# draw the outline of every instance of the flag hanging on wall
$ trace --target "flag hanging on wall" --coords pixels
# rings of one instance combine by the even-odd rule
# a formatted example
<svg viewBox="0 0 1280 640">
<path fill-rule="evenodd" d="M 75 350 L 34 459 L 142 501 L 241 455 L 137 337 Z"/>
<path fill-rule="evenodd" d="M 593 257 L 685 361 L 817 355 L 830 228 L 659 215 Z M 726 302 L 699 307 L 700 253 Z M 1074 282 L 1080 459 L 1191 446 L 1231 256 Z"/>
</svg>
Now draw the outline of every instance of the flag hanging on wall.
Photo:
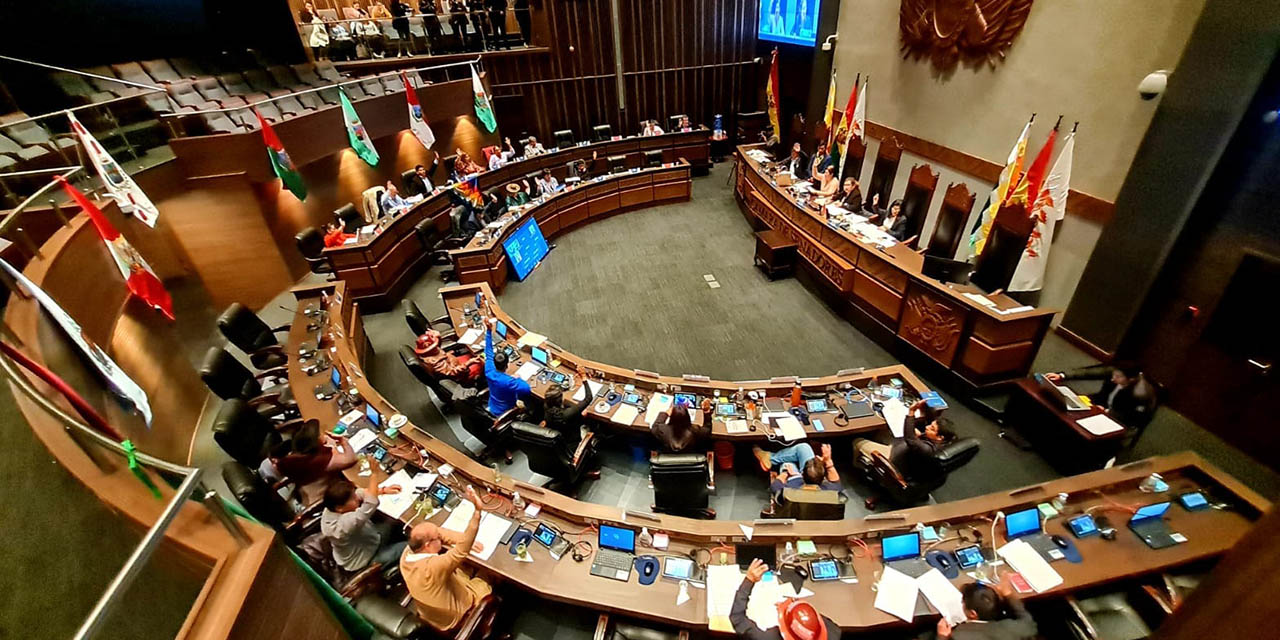
<svg viewBox="0 0 1280 640">
<path fill-rule="evenodd" d="M 836 98 L 836 74 L 833 69 L 830 80 L 828 94 L 824 110 L 824 118 L 825 132 L 828 143 L 829 150 L 835 151 L 830 142 L 834 132 L 834 110 Z"/>
<path fill-rule="evenodd" d="M 133 215 L 153 229 L 158 219 L 159 211 L 141 189 L 117 163 L 70 111 L 66 111 L 71 126 L 92 162 L 110 196 L 126 214 Z"/>
<path fill-rule="evenodd" d="M 837 149 L 843 159 L 849 138 L 849 132 L 857 97 L 860 74 L 858 74 L 852 87 L 849 97 L 843 110 L 840 119 L 832 132 L 828 147 Z"/>
<path fill-rule="evenodd" d="M 969 240 L 970 256 L 975 258 L 980 255 L 986 244 L 986 241 L 996 214 L 1002 206 L 1012 187 L 1020 177 L 1022 165 L 1025 157 L 1029 129 L 1034 119 L 1034 114 L 1025 126 L 1009 154 L 1004 168 L 972 233 Z"/>
<path fill-rule="evenodd" d="M 862 90 L 858 90 L 855 82 L 856 102 L 852 110 L 852 114 L 848 119 L 848 129 L 846 137 L 846 145 L 849 140 L 857 139 L 865 141 L 866 111 L 866 103 L 869 84 L 869 76 L 863 83 Z M 847 154 L 842 153 L 840 166 L 838 174 L 838 179 L 843 179 L 843 173 Z M 854 98 L 853 93 L 850 100 Z"/>
<path fill-rule="evenodd" d="M 472 78 L 472 87 L 474 98 L 474 105 L 476 116 L 484 126 L 487 132 L 492 133 L 497 129 L 496 120 L 490 99 L 484 87 L 474 66 L 470 66 Z"/>
<path fill-rule="evenodd" d="M 783 139 L 780 124 L 780 97 L 778 73 L 778 51 L 775 47 L 772 53 L 771 66 L 766 88 L 767 108 L 769 118 L 773 131 L 773 135 L 779 140 Z"/>
<path fill-rule="evenodd" d="M 339 91 L 344 123 L 346 127 L 351 148 L 356 152 L 358 156 L 371 166 L 376 166 L 379 160 L 379 156 L 366 130 L 345 91 L 340 86 Z"/>
<path fill-rule="evenodd" d="M 415 90 L 412 86 L 406 74 L 402 70 L 401 77 L 404 84 L 408 107 L 410 130 L 425 148 L 429 149 L 435 144 L 435 136 L 426 121 Z"/>
<path fill-rule="evenodd" d="M 128 409 L 140 413 L 149 429 L 152 422 L 152 411 L 145 391 L 130 377 L 91 339 L 85 334 L 81 326 L 47 293 L 28 279 L 5 260 L 0 259 L 0 268 L 10 276 L 18 286 L 26 290 L 49 315 L 105 379 L 111 389 Z"/>
<path fill-rule="evenodd" d="M 307 193 L 306 185 L 284 148 L 280 140 L 270 125 L 254 107 L 253 111 L 259 122 L 265 144 L 273 171 L 279 177 L 286 188 L 300 200 L 305 200 Z"/>
<path fill-rule="evenodd" d="M 172 300 L 159 279 L 146 261 L 111 223 L 100 209 L 61 176 L 54 178 L 87 215 L 104 241 L 131 293 L 161 312 L 170 320 L 175 320 Z"/>
<path fill-rule="evenodd" d="M 1034 225 L 1009 286 L 1010 291 L 1034 291 L 1043 288 L 1048 255 L 1055 226 L 1064 216 L 1073 158 L 1075 132 L 1071 131 L 1065 140 L 1061 151 L 1052 169 L 1046 177 L 1030 210 Z"/>
</svg>

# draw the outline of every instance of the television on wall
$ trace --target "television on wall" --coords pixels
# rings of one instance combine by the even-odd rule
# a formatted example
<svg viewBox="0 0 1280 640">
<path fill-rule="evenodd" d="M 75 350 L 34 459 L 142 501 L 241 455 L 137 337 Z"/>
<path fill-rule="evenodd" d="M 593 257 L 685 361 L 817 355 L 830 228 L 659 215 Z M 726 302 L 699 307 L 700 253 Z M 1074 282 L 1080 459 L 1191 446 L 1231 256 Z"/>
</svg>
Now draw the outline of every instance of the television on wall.
<svg viewBox="0 0 1280 640">
<path fill-rule="evenodd" d="M 544 236 L 533 216 L 529 216 L 527 221 L 502 244 L 507 255 L 517 280 L 522 281 L 541 261 L 548 253 L 549 248 Z"/>
<path fill-rule="evenodd" d="M 820 0 L 760 0 L 760 22 L 758 26 L 758 39 L 768 41 L 808 46 L 816 46 Z"/>
</svg>

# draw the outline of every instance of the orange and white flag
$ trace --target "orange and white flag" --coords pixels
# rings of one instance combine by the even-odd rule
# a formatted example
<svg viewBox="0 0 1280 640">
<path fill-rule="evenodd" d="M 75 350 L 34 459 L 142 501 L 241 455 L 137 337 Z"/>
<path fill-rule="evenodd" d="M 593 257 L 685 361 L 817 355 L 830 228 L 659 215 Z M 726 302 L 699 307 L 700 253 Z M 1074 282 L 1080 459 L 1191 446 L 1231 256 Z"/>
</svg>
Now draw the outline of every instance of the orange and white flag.
<svg viewBox="0 0 1280 640">
<path fill-rule="evenodd" d="M 1048 255 L 1056 222 L 1063 219 L 1068 194 L 1074 147 L 1074 131 L 1067 136 L 1052 169 L 1042 183 L 1037 196 L 1030 209 L 1034 225 L 1009 286 L 1008 291 L 1035 291 L 1043 288 Z"/>
<path fill-rule="evenodd" d="M 67 111 L 72 131 L 76 134 L 98 173 L 110 197 L 115 200 L 122 211 L 135 217 L 151 227 L 155 227 L 160 212 L 136 183 L 113 159 L 86 128 L 75 117 L 72 112 Z"/>
</svg>

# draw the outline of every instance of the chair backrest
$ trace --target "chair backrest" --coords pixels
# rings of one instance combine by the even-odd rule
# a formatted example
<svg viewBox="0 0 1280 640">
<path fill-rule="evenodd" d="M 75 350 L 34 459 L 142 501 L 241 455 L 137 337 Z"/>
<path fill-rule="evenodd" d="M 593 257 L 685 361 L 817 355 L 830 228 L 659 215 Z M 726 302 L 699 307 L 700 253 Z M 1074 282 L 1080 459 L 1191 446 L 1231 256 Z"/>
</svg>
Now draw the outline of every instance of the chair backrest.
<svg viewBox="0 0 1280 640">
<path fill-rule="evenodd" d="M 194 83 L 189 81 L 174 82 L 165 88 L 173 100 L 180 106 L 189 106 L 198 108 L 205 104 L 207 100 L 197 92 Z"/>
<path fill-rule="evenodd" d="M 430 326 L 428 320 L 414 301 L 405 298 L 402 302 L 402 309 L 404 313 L 405 319 L 413 336 L 419 336 L 426 332 Z"/>
<path fill-rule="evenodd" d="M 661 165 L 663 161 L 663 150 L 649 150 L 644 152 L 645 166 L 648 167 L 657 167 Z"/>
<path fill-rule="evenodd" d="M 400 92 L 404 92 L 404 83 L 396 76 L 391 75 L 381 76 L 380 81 L 385 93 L 388 94 Z"/>
<path fill-rule="evenodd" d="M 144 70 L 154 81 L 164 83 L 179 81 L 183 79 L 173 68 L 167 60 L 161 59 L 140 62 L 141 66 Z"/>
<path fill-rule="evenodd" d="M 251 353 L 261 349 L 279 344 L 270 326 L 251 310 L 240 303 L 236 302 L 228 306 L 218 318 L 217 323 L 220 332 L 234 345 L 246 353 Z"/>
<path fill-rule="evenodd" d="M 398 350 L 398 354 L 402 362 L 415 378 L 422 384 L 430 387 L 434 385 L 434 380 L 418 358 L 412 347 L 405 345 L 401 345 Z"/>
<path fill-rule="evenodd" d="M 356 86 L 360 87 L 363 91 L 371 97 L 381 96 L 385 94 L 385 91 L 381 84 L 375 79 L 364 79 Z"/>
<path fill-rule="evenodd" d="M 563 148 L 567 148 L 574 145 L 573 131 L 567 129 L 555 131 L 553 134 L 556 146 Z"/>
<path fill-rule="evenodd" d="M 612 135 L 612 129 L 610 124 L 603 124 L 601 125 L 597 125 L 593 127 L 593 141 L 598 142 L 608 140 Z"/>
<path fill-rule="evenodd" d="M 235 72 L 218 75 L 218 80 L 228 92 L 234 95 L 238 95 L 243 96 L 249 94 L 254 93 L 254 89 L 248 84 L 246 79 L 242 74 Z"/>
<path fill-rule="evenodd" d="M 558 433 L 554 430 L 525 422 L 516 421 L 511 424 L 512 435 L 519 448 L 528 455 L 529 468 L 536 473 L 552 477 L 554 479 L 562 478 L 570 472 L 567 462 L 561 454 L 557 441 Z"/>
<path fill-rule="evenodd" d="M 200 378 L 213 393 L 224 400 L 237 398 L 250 399 L 260 394 L 262 390 L 260 385 L 249 370 L 224 349 L 215 345 L 207 351 L 200 368 Z"/>
<path fill-rule="evenodd" d="M 83 76 L 78 75 L 67 72 L 55 72 L 49 76 L 64 94 L 71 96 L 89 98 L 98 92 L 88 83 Z"/>
<path fill-rule="evenodd" d="M 843 519 L 845 502 L 838 491 L 830 490 L 784 489 L 778 510 L 778 517 L 784 517 L 795 518 L 801 520 L 838 520 Z"/>
<path fill-rule="evenodd" d="M 276 84 L 281 87 L 288 88 L 297 87 L 302 85 L 294 73 L 289 67 L 282 65 L 275 65 L 265 69 L 274 80 Z"/>
<path fill-rule="evenodd" d="M 154 80 L 146 73 L 141 65 L 136 62 L 128 62 L 130 63 L 117 64 L 110 66 L 115 73 L 115 76 L 121 79 L 136 83 L 150 85 L 154 85 Z"/>
<path fill-rule="evenodd" d="M 236 461 L 230 461 L 223 464 L 221 475 L 227 487 L 244 509 L 256 519 L 280 529 L 292 519 L 293 514 L 287 503 L 251 469 L 243 463 Z M 327 552 L 328 557 L 332 558 L 331 550 Z"/>
<path fill-rule="evenodd" d="M 354 233 L 358 231 L 365 219 L 356 208 L 354 204 L 348 203 L 334 211 L 335 218 L 342 223 L 346 233 Z"/>
<path fill-rule="evenodd" d="M 47 130 L 37 121 L 29 121 L 18 124 L 4 127 L 3 131 L 14 141 L 25 146 L 38 145 L 51 142 L 51 138 Z M 25 118 L 26 114 L 19 112 L 0 118 L 0 124 L 5 124 L 7 120 Z"/>
<path fill-rule="evenodd" d="M 302 256 L 309 261 L 321 260 L 324 243 L 323 234 L 315 227 L 307 227 L 300 231 L 295 236 L 295 241 Z"/>
<path fill-rule="evenodd" d="M 180 75 L 186 78 L 194 78 L 203 75 L 204 71 L 199 64 L 188 58 L 174 58 L 169 60 L 174 70 Z"/>
<path fill-rule="evenodd" d="M 282 439 L 271 426 L 268 420 L 247 404 L 244 400 L 236 398 L 223 401 L 214 419 L 211 430 L 215 441 L 223 450 L 234 459 L 251 468 L 256 468 L 268 452 L 267 448 Z"/>
<path fill-rule="evenodd" d="M 709 503 L 708 481 L 709 477 L 708 461 L 705 455 L 698 453 L 683 453 L 679 454 L 662 454 L 654 457 L 651 461 L 650 475 L 653 485 L 655 507 L 664 512 L 692 511 L 706 509 Z"/>
<path fill-rule="evenodd" d="M 218 82 L 217 78 L 211 77 L 202 77 L 195 81 L 194 86 L 197 92 L 207 100 L 215 100 L 230 97 L 230 95 L 224 87 Z"/>
<path fill-rule="evenodd" d="M 669 125 L 666 132 L 671 132 L 678 131 L 680 127 L 680 124 L 683 118 L 688 117 L 684 114 L 678 114 L 669 116 Z"/>
<path fill-rule="evenodd" d="M 400 187 L 403 192 L 408 195 L 420 195 L 413 185 L 412 180 L 415 174 L 415 169 L 404 170 L 400 175 Z M 420 194 L 425 196 L 427 194 Z"/>
<path fill-rule="evenodd" d="M 324 80 L 317 75 L 315 67 L 309 63 L 292 64 L 293 69 L 300 80 L 305 83 L 314 86 L 322 86 L 333 83 Z"/>
<path fill-rule="evenodd" d="M 492 428 L 497 418 L 492 415 L 487 408 L 489 393 L 488 389 L 478 392 L 465 392 L 462 397 L 455 397 L 457 410 L 462 425 L 466 431 L 486 444 L 494 441 L 496 436 Z"/>
</svg>

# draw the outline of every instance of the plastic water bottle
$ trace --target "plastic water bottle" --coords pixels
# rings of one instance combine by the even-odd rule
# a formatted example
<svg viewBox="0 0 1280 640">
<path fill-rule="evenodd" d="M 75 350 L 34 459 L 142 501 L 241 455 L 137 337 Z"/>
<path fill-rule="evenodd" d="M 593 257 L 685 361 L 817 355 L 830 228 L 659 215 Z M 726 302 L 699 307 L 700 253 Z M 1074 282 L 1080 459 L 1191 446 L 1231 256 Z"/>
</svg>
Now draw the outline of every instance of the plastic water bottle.
<svg viewBox="0 0 1280 640">
<path fill-rule="evenodd" d="M 651 547 L 653 543 L 653 537 L 646 527 L 642 527 L 642 531 L 639 535 L 638 540 L 641 546 Z"/>
<path fill-rule="evenodd" d="M 518 492 L 514 492 L 512 498 L 512 504 L 514 508 L 519 509 L 523 509 L 526 504 L 525 500 L 522 498 Z"/>
</svg>

